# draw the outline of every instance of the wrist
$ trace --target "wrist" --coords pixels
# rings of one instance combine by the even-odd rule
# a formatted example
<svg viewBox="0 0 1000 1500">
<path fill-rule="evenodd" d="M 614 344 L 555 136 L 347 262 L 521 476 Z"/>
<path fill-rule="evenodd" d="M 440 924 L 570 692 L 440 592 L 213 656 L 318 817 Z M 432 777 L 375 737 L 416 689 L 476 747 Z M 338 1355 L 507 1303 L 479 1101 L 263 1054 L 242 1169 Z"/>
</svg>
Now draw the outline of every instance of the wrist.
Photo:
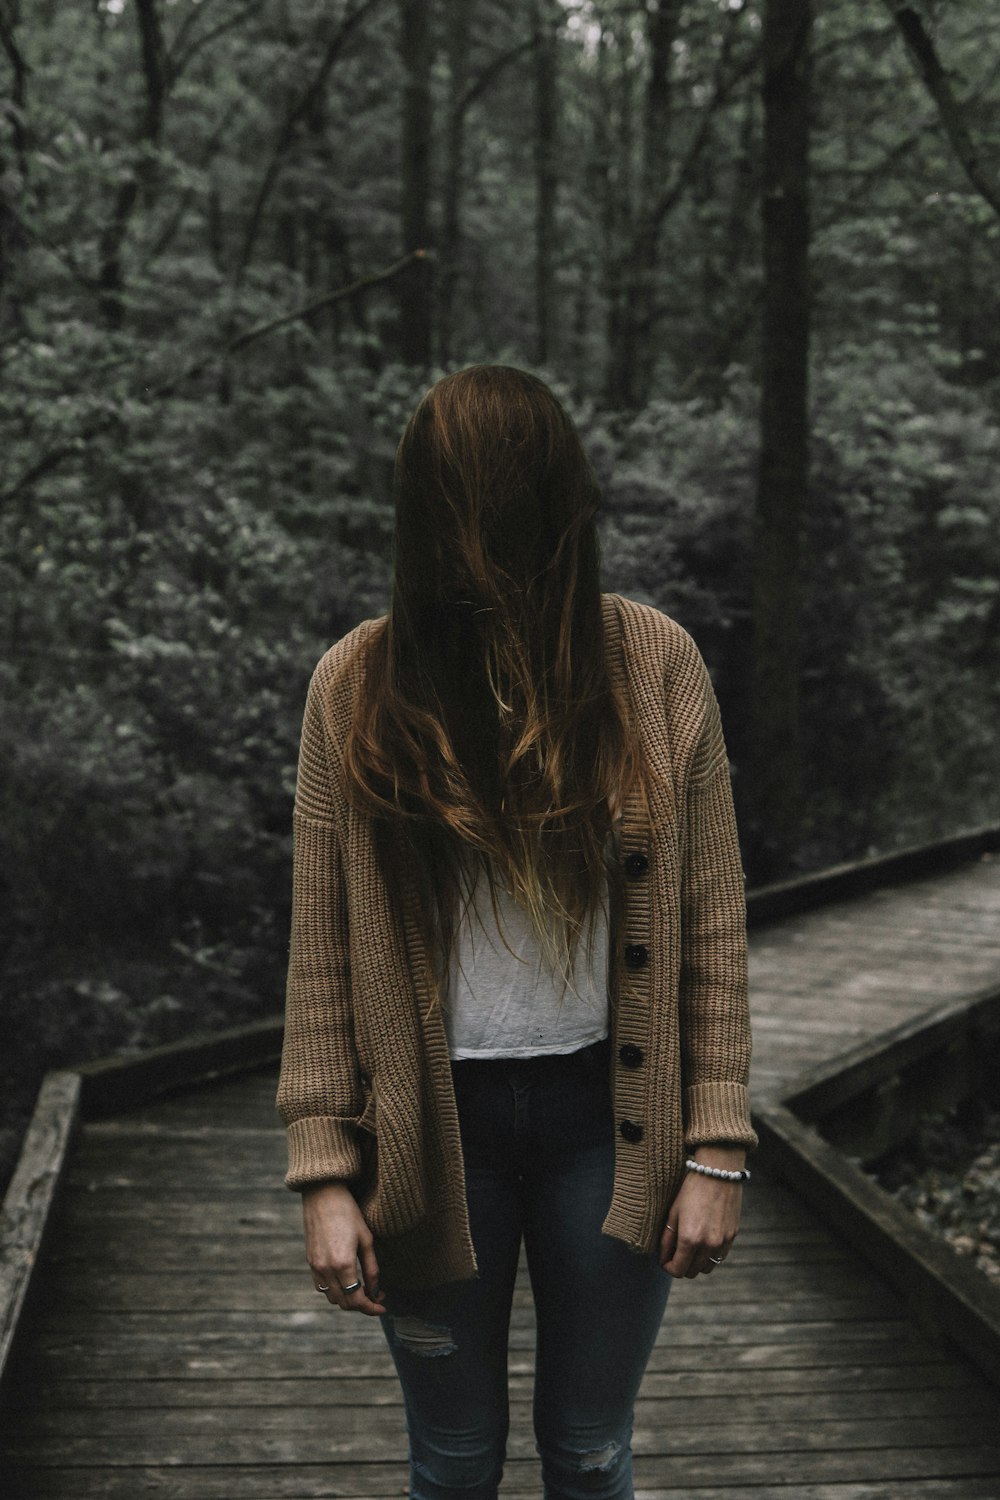
<svg viewBox="0 0 1000 1500">
<path fill-rule="evenodd" d="M 336 1179 L 328 1179 L 305 1184 L 301 1189 L 302 1199 L 323 1195 L 333 1195 L 346 1193 L 353 1198 L 351 1190 L 346 1181 Z"/>
<path fill-rule="evenodd" d="M 751 1172 L 744 1167 L 725 1167 L 698 1161 L 691 1157 L 687 1157 L 685 1163 L 686 1170 L 693 1175 L 739 1184 L 750 1180 Z"/>
<path fill-rule="evenodd" d="M 723 1143 L 702 1144 L 692 1147 L 689 1152 L 690 1157 L 702 1165 L 717 1167 L 729 1170 L 743 1170 L 746 1164 L 746 1150 L 743 1146 L 722 1142 Z"/>
</svg>

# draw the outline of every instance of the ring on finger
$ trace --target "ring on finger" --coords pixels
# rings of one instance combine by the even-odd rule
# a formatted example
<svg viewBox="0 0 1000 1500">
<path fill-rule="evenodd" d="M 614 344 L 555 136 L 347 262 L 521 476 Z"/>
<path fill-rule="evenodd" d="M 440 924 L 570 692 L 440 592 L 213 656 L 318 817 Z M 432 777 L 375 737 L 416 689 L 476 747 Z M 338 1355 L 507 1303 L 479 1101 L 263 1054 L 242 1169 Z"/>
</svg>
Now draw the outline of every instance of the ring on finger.
<svg viewBox="0 0 1000 1500">
<path fill-rule="evenodd" d="M 362 1282 L 359 1280 L 341 1288 L 344 1295 L 349 1295 L 355 1292 L 362 1286 Z"/>
<path fill-rule="evenodd" d="M 709 1257 L 709 1261 L 715 1266 L 719 1266 L 723 1263 L 724 1257 Z"/>
<path fill-rule="evenodd" d="M 316 1291 L 322 1294 L 328 1293 L 330 1289 L 329 1285 L 322 1284 L 318 1284 L 314 1287 Z"/>
</svg>

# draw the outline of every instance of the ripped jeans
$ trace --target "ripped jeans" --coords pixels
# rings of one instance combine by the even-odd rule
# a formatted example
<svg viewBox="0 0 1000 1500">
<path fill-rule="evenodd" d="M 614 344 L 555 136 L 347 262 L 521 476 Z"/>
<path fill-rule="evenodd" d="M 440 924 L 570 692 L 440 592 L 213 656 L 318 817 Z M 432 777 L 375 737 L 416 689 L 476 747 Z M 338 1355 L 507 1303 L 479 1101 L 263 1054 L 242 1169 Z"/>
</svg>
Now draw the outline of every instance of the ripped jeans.
<svg viewBox="0 0 1000 1500">
<path fill-rule="evenodd" d="M 609 1042 L 566 1055 L 453 1063 L 466 1175 L 471 1232 L 479 1267 L 479 1278 L 412 1293 L 385 1288 L 387 1315 L 381 1320 L 402 1385 L 410 1443 L 410 1500 L 496 1500 L 504 1463 L 508 1425 L 507 1350 L 513 1291 L 522 1234 L 534 1299 L 537 1331 L 533 1416 L 546 1500 L 629 1500 L 633 1495 L 630 1441 L 635 1397 L 664 1312 L 671 1280 L 652 1256 L 635 1254 L 622 1242 L 600 1233 L 612 1192 L 615 1139 L 609 1087 Z"/>
</svg>

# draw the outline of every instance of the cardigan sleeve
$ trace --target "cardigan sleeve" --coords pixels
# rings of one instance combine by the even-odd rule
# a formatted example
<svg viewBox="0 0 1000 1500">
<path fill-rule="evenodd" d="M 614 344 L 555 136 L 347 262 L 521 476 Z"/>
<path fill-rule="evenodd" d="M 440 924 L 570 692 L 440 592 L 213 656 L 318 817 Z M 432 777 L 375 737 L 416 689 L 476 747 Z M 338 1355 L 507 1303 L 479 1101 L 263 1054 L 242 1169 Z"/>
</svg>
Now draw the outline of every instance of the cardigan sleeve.
<svg viewBox="0 0 1000 1500">
<path fill-rule="evenodd" d="M 681 893 L 681 958 L 679 998 L 685 1134 L 686 1146 L 722 1141 L 754 1146 L 758 1140 L 750 1122 L 748 1084 L 750 1053 L 744 882 L 727 759 L 718 706 L 707 670 L 698 658 L 706 708 L 691 760 L 683 809 Z"/>
<path fill-rule="evenodd" d="M 334 816 L 334 784 L 322 712 L 322 678 L 318 667 L 308 691 L 301 739 L 293 820 L 294 850 L 291 936 L 286 991 L 286 1017 L 277 1106 L 287 1128 L 288 1157 L 287 1186 L 294 1188 L 329 1179 L 351 1180 L 362 1168 L 356 1127 L 366 1099 L 354 1045 L 346 890 Z"/>
</svg>

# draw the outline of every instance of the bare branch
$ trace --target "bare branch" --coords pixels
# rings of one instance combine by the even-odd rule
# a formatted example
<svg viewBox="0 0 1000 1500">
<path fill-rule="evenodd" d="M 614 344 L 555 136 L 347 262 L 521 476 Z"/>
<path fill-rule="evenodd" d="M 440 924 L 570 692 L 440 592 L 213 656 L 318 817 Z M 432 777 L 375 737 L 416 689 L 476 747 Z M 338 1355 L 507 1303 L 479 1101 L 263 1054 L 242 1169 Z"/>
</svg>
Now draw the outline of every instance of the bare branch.
<svg viewBox="0 0 1000 1500">
<path fill-rule="evenodd" d="M 998 217 L 1000 217 L 1000 192 L 984 166 L 980 149 L 974 141 L 967 125 L 963 106 L 954 93 L 951 82 L 919 14 L 911 5 L 894 0 L 882 0 L 892 15 L 928 93 L 934 101 L 945 134 L 970 183 Z"/>
<path fill-rule="evenodd" d="M 683 159 L 673 177 L 654 207 L 651 219 L 657 232 L 680 199 L 697 166 L 703 151 L 708 143 L 716 110 L 729 96 L 740 82 L 757 68 L 761 57 L 762 43 L 755 44 L 728 74 L 726 68 L 730 58 L 734 34 L 732 27 L 727 31 L 715 68 L 711 98 L 701 112 L 699 123 Z"/>
<path fill-rule="evenodd" d="M 176 391 L 179 386 L 196 377 L 218 358 L 231 356 L 256 341 L 292 323 L 309 317 L 326 308 L 356 296 L 362 291 L 393 279 L 414 261 L 424 259 L 428 252 L 423 249 L 418 249 L 406 254 L 384 270 L 359 279 L 345 287 L 324 295 L 287 313 L 252 327 L 231 339 L 223 348 L 200 358 L 180 372 L 152 390 L 150 399 L 159 399 Z"/>
<path fill-rule="evenodd" d="M 184 51 L 180 45 L 188 28 L 187 22 L 200 14 L 197 9 L 192 8 L 186 21 L 175 38 L 167 59 L 171 84 L 178 79 L 198 53 L 222 35 L 240 25 L 242 21 L 260 10 L 260 0 L 252 0 L 244 7 L 192 39 Z M 204 0 L 202 0 L 202 12 L 204 9 Z"/>
<path fill-rule="evenodd" d="M 144 402 L 148 404 L 174 394 L 181 385 L 197 377 L 216 360 L 230 356 L 283 327 L 394 278 L 414 261 L 423 259 L 428 252 L 419 248 L 404 256 L 383 270 L 369 275 L 283 315 L 252 327 L 237 335 L 221 348 L 199 358 L 173 376 L 152 387 L 141 386 Z M 61 466 L 66 460 L 81 452 L 90 441 L 122 425 L 119 411 L 104 412 L 87 423 L 67 440 L 34 462 L 0 496 L 0 506 L 15 499 L 37 481 Z"/>
<path fill-rule="evenodd" d="M 495 57 L 469 86 L 456 106 L 456 113 L 464 115 L 472 105 L 483 95 L 502 72 L 512 63 L 530 51 L 533 44 L 529 38 Z"/>
<path fill-rule="evenodd" d="M 264 208 L 280 172 L 284 159 L 294 140 L 296 126 L 306 116 L 326 85 L 330 73 L 350 35 L 364 17 L 381 0 L 361 0 L 360 4 L 346 15 L 340 25 L 331 34 L 317 69 L 288 112 L 264 173 L 250 217 L 237 270 L 237 281 L 245 272 L 251 259 Z"/>
</svg>

